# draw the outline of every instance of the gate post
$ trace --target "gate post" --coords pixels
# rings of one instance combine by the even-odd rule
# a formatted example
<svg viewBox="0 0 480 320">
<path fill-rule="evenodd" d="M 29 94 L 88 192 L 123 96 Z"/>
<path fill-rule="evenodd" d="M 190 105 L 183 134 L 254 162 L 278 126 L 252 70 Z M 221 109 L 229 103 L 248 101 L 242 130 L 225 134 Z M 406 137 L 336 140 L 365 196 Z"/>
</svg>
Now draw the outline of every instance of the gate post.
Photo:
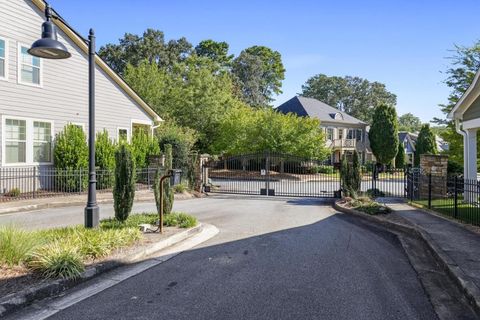
<svg viewBox="0 0 480 320">
<path fill-rule="evenodd" d="M 265 183 L 266 191 L 266 196 L 269 196 L 270 185 L 269 176 L 270 174 L 269 169 L 270 165 L 269 164 L 270 160 L 270 156 L 268 151 L 266 152 L 265 153 L 265 157 L 266 161 L 265 161 L 266 185 Z"/>
</svg>

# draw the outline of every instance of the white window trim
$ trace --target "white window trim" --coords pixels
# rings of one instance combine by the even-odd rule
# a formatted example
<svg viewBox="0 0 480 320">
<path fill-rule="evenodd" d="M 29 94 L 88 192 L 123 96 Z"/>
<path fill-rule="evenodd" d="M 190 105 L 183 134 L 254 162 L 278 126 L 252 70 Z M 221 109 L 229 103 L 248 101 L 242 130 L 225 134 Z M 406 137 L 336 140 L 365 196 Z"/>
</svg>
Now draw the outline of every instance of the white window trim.
<svg viewBox="0 0 480 320">
<path fill-rule="evenodd" d="M 0 80 L 4 81 L 8 81 L 9 75 L 9 42 L 7 38 L 0 36 L 0 40 L 3 40 L 5 43 L 5 59 L 4 57 L 5 65 L 5 73 L 4 77 L 0 76 Z"/>
<path fill-rule="evenodd" d="M 52 165 L 54 156 L 53 153 L 54 140 L 53 142 L 54 134 L 54 121 L 50 120 L 34 118 L 29 118 L 17 116 L 6 115 L 2 115 L 1 121 L 2 131 L 2 147 L 1 145 L 2 153 L 2 166 L 7 167 L 23 166 L 42 165 Z M 21 120 L 26 121 L 26 162 L 22 163 L 6 163 L 6 119 Z M 52 138 L 51 149 L 51 158 L 52 158 L 50 162 L 34 162 L 33 159 L 34 135 L 34 130 L 33 123 L 36 122 L 45 122 L 50 123 L 51 127 L 51 134 Z"/>
<path fill-rule="evenodd" d="M 145 120 L 131 119 L 130 130 L 130 132 L 133 132 L 133 128 L 134 124 L 145 125 L 151 126 L 149 127 L 151 128 L 153 126 L 153 122 L 148 120 Z"/>
<path fill-rule="evenodd" d="M 117 127 L 117 131 L 116 129 L 117 134 L 116 136 L 117 142 L 120 142 L 120 135 L 119 131 L 122 130 L 126 130 L 127 132 L 127 142 L 130 142 L 130 129 L 126 127 Z"/>
<path fill-rule="evenodd" d="M 40 57 L 39 59 L 40 63 L 39 70 L 40 83 L 38 84 L 25 82 L 21 80 L 21 69 L 22 65 L 21 54 L 21 48 L 24 47 L 29 48 L 29 46 L 25 44 L 21 43 L 18 43 L 17 50 L 17 83 L 20 84 L 33 87 L 42 88 L 43 86 L 43 61 Z M 32 66 L 35 67 L 37 66 Z"/>
</svg>

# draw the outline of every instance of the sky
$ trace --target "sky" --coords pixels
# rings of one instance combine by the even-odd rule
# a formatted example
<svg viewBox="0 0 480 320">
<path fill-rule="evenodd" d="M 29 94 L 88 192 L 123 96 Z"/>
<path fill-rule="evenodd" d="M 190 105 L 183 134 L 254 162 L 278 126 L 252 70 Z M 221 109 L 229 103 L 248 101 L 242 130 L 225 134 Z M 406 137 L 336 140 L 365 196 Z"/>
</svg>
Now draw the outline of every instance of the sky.
<svg viewBox="0 0 480 320">
<path fill-rule="evenodd" d="M 255 45 L 264 45 L 280 52 L 286 71 L 282 89 L 283 93 L 275 98 L 274 107 L 282 103 L 301 92 L 301 87 L 309 77 L 321 73 L 331 76 L 358 76 L 369 80 L 384 83 L 389 91 L 397 95 L 397 111 L 399 115 L 410 112 L 427 122 L 434 117 L 444 117 L 437 104 L 446 102 L 450 90 L 443 82 L 446 76 L 443 72 L 449 67 L 449 60 L 455 45 L 470 46 L 480 38 L 478 23 L 479 0 L 386 0 L 380 1 L 336 0 L 306 1 L 267 0 L 217 1 L 211 0 L 195 1 L 113 0 L 93 1 L 50 0 L 49 2 L 77 31 L 86 36 L 90 27 L 94 27 L 97 37 L 97 47 L 109 43 L 116 43 L 126 33 L 142 34 L 148 27 L 164 31 L 167 40 L 185 37 L 195 46 L 202 40 L 226 41 L 230 46 L 230 53 L 237 55 L 245 48 Z"/>
</svg>

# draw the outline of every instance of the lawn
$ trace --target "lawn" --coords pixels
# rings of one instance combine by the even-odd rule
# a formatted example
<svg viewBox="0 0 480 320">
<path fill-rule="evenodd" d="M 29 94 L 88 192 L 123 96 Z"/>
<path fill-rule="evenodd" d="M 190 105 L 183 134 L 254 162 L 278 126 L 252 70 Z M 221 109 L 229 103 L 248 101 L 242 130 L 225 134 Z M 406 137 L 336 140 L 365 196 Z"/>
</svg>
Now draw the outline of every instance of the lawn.
<svg viewBox="0 0 480 320">
<path fill-rule="evenodd" d="M 431 204 L 431 209 L 443 215 L 450 217 L 455 218 L 463 222 L 468 223 L 474 225 L 480 225 L 480 206 L 463 202 L 463 198 L 459 197 L 457 203 L 458 203 L 457 212 L 457 217 L 455 217 L 454 200 L 453 198 L 432 199 Z M 414 200 L 414 203 L 421 205 L 423 207 L 428 208 L 428 200 Z"/>
</svg>

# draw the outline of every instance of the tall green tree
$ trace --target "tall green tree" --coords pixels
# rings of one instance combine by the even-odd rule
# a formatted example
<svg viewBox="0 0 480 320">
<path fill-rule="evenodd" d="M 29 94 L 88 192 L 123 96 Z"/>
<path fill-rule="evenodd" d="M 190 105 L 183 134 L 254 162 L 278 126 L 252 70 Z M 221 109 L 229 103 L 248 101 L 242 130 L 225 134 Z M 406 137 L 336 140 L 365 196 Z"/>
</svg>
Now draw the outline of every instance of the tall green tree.
<svg viewBox="0 0 480 320">
<path fill-rule="evenodd" d="M 417 132 L 421 129 L 422 125 L 421 120 L 417 117 L 415 116 L 411 113 L 406 113 L 399 117 L 398 120 L 399 127 L 399 131 L 413 132 Z"/>
<path fill-rule="evenodd" d="M 381 105 L 376 107 L 373 116 L 371 127 L 369 133 L 369 138 L 372 151 L 376 158 L 377 162 L 386 165 L 390 163 L 395 157 L 398 151 L 398 127 L 396 110 L 393 106 Z"/>
<path fill-rule="evenodd" d="M 132 209 L 135 191 L 136 172 L 134 159 L 130 150 L 126 144 L 121 144 L 115 154 L 115 175 L 113 193 L 115 217 L 118 220 L 123 222 L 127 219 Z"/>
<path fill-rule="evenodd" d="M 144 61 L 137 67 L 130 65 L 126 67 L 125 80 L 149 103 L 161 117 L 169 121 L 173 121 L 178 125 L 193 129 L 198 133 L 198 139 L 195 146 L 202 152 L 209 152 L 214 140 L 219 134 L 218 127 L 221 116 L 240 102 L 233 94 L 233 84 L 228 74 L 215 72 L 219 69 L 210 59 L 203 57 L 191 56 L 181 63 L 174 64 L 171 73 L 160 68 L 154 63 Z"/>
<path fill-rule="evenodd" d="M 400 140 L 398 144 L 398 149 L 397 154 L 395 158 L 395 167 L 398 168 L 404 168 L 405 164 L 405 150 L 402 142 Z"/>
<path fill-rule="evenodd" d="M 437 147 L 435 137 L 428 124 L 422 126 L 415 145 L 414 165 L 417 167 L 420 165 L 420 156 L 423 154 L 437 154 Z"/>
<path fill-rule="evenodd" d="M 273 94 L 278 94 L 282 93 L 281 89 L 285 74 L 285 69 L 279 52 L 264 46 L 252 46 L 242 51 L 238 57 L 234 59 L 232 72 L 239 85 L 241 98 L 245 102 L 253 106 L 267 106 L 273 99 Z"/>
<path fill-rule="evenodd" d="M 135 66 L 139 65 L 144 59 L 159 66 L 167 69 L 176 63 L 182 61 L 192 53 L 192 45 L 183 37 L 177 40 L 170 40 L 166 43 L 163 31 L 152 29 L 148 29 L 140 36 L 135 34 L 125 33 L 124 37 L 120 39 L 118 44 L 108 44 L 100 48 L 99 53 L 100 57 L 107 62 L 112 69 L 122 76 L 128 64 Z"/>
<path fill-rule="evenodd" d="M 328 76 L 324 74 L 319 74 L 309 78 L 302 87 L 302 96 L 318 99 L 365 122 L 371 123 L 373 114 L 374 108 L 383 104 L 392 105 L 396 105 L 396 95 L 388 91 L 383 83 L 373 82 L 357 77 L 348 76 L 344 77 L 332 76 Z"/>
<path fill-rule="evenodd" d="M 229 47 L 228 43 L 224 42 L 217 42 L 213 40 L 209 39 L 208 40 L 204 40 L 199 43 L 195 48 L 195 53 L 199 56 L 206 57 L 217 63 L 222 66 L 229 66 L 233 59 L 234 55 L 229 55 L 228 53 Z"/>
</svg>

